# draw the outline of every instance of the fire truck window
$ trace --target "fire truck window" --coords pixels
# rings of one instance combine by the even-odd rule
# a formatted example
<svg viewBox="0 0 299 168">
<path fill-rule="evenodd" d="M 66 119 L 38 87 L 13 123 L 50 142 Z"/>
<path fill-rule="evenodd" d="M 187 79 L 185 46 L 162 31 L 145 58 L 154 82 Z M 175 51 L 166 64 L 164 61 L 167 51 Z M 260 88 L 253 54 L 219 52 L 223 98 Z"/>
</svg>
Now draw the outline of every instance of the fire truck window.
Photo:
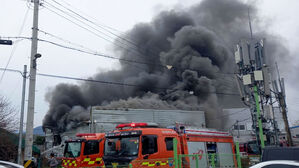
<svg viewBox="0 0 299 168">
<path fill-rule="evenodd" d="M 131 156 L 136 156 L 138 155 L 139 145 L 139 136 L 135 136 L 131 137 L 123 137 L 107 138 L 105 142 L 105 149 L 104 151 L 106 156 L 115 156 L 119 157 L 126 156 L 126 157 Z"/>
<path fill-rule="evenodd" d="M 99 153 L 99 142 L 97 141 L 87 141 L 85 142 L 84 153 L 82 154 L 86 155 L 90 155 Z"/>
<path fill-rule="evenodd" d="M 173 137 L 167 137 L 169 138 L 165 138 L 165 142 L 167 151 L 173 151 Z"/>
<path fill-rule="evenodd" d="M 157 152 L 158 151 L 157 142 L 157 136 L 155 135 L 145 135 L 147 136 L 143 136 L 142 139 L 142 153 L 143 155 L 148 154 L 152 154 Z"/>
<path fill-rule="evenodd" d="M 110 142 L 110 140 L 107 144 L 110 149 L 114 151 L 116 150 L 116 143 L 114 142 Z"/>
<path fill-rule="evenodd" d="M 81 146 L 81 142 L 67 142 L 66 145 L 64 155 L 66 157 L 76 157 L 80 156 Z"/>
</svg>

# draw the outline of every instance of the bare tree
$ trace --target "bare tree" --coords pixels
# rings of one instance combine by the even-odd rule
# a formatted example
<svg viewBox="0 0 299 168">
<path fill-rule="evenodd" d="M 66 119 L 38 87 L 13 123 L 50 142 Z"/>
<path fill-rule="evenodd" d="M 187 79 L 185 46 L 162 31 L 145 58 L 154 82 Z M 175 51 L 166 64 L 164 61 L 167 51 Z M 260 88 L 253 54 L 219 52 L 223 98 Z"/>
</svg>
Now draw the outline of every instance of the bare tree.
<svg viewBox="0 0 299 168">
<path fill-rule="evenodd" d="M 14 107 L 11 104 L 5 97 L 0 95 L 0 160 L 14 161 L 17 157 L 17 143 L 18 138 L 14 133 L 18 128 L 19 123 L 16 111 Z"/>
<path fill-rule="evenodd" d="M 15 136 L 11 133 L 5 130 L 0 128 L 0 160 L 4 160 L 8 161 L 15 162 L 17 157 L 18 146 L 17 146 L 16 142 L 18 142 L 17 140 L 17 136 Z"/>
<path fill-rule="evenodd" d="M 11 104 L 8 100 L 8 99 L 3 96 L 0 95 L 0 128 L 1 128 L 10 132 L 13 132 L 17 130 L 18 128 L 18 123 L 19 123 L 17 115 L 16 110 Z"/>
</svg>

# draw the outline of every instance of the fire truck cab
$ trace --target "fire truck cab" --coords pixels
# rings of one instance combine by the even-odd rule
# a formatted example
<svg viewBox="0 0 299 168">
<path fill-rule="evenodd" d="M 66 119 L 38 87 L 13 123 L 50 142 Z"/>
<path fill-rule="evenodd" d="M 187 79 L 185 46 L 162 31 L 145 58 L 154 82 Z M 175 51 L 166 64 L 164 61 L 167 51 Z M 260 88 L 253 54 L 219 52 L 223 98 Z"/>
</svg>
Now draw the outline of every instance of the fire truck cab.
<svg viewBox="0 0 299 168">
<path fill-rule="evenodd" d="M 189 128 L 182 126 L 178 126 L 171 128 L 158 128 L 157 124 L 139 123 L 130 123 L 126 124 L 121 124 L 116 127 L 118 129 L 106 134 L 105 146 L 103 159 L 106 167 L 119 167 L 128 166 L 130 163 L 134 168 L 153 167 L 174 167 L 174 159 L 173 140 L 176 139 L 178 143 L 177 150 L 179 155 L 198 154 L 199 166 L 202 167 L 207 167 L 211 166 L 209 154 L 215 154 L 215 166 L 228 167 L 237 167 L 234 151 L 233 138 L 224 132 L 212 131 Z M 185 157 L 183 156 L 180 163 L 183 168 L 191 168 L 195 167 L 195 157 Z M 218 155 L 225 152 L 226 156 Z"/>
<path fill-rule="evenodd" d="M 105 135 L 104 133 L 84 133 L 80 134 L 76 134 L 77 138 L 75 139 L 67 140 L 65 143 L 64 157 L 62 159 L 62 166 L 66 168 L 83 167 L 100 167 L 104 166 L 103 159 L 102 161 L 103 154 Z"/>
</svg>

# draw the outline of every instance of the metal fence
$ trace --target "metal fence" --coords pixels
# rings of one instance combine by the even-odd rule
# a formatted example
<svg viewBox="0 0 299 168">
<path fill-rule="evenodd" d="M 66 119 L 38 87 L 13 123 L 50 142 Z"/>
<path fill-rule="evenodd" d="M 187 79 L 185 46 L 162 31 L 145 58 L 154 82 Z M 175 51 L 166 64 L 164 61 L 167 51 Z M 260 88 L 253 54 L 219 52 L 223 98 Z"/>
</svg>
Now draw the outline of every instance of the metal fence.
<svg viewBox="0 0 299 168">
<path fill-rule="evenodd" d="M 178 168 L 218 168 L 222 167 L 229 168 L 233 168 L 237 167 L 237 155 L 231 154 L 195 154 L 191 155 L 178 155 Z"/>
<path fill-rule="evenodd" d="M 174 167 L 177 168 L 183 168 L 187 167 L 188 168 L 197 168 L 201 167 L 205 168 L 206 167 L 208 168 L 213 167 L 211 168 L 225 167 L 229 168 L 230 167 L 235 167 L 242 168 L 240 153 L 239 148 L 239 144 L 237 141 L 236 146 L 236 154 L 228 153 L 230 154 L 220 153 L 222 154 L 216 153 L 212 153 L 192 154 L 185 155 L 181 154 L 178 154 L 177 147 L 177 140 L 175 139 L 173 140 L 174 158 Z"/>
</svg>

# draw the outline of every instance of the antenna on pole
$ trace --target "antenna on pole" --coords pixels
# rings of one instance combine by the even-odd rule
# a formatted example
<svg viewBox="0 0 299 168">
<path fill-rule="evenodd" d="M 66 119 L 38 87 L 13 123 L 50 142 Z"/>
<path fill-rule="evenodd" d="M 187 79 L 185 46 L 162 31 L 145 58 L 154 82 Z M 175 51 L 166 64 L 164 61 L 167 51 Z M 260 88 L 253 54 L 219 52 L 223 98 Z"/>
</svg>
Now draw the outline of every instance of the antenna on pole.
<svg viewBox="0 0 299 168">
<path fill-rule="evenodd" d="M 279 81 L 280 79 L 280 75 L 277 62 L 275 62 L 277 73 Z"/>
<path fill-rule="evenodd" d="M 248 8 L 248 17 L 249 21 L 250 35 L 251 39 L 253 39 L 252 29 L 251 22 L 250 12 L 250 8 Z"/>
</svg>

